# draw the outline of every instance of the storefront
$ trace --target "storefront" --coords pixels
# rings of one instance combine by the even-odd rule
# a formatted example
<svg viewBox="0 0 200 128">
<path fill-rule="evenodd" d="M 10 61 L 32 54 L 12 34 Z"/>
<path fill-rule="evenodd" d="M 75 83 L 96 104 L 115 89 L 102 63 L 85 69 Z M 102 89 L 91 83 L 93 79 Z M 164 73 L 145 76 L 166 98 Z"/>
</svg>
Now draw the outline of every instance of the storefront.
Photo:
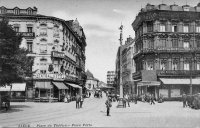
<svg viewBox="0 0 200 128">
<path fill-rule="evenodd" d="M 190 78 L 160 78 L 161 83 L 162 83 L 159 89 L 159 95 L 161 95 L 166 98 L 179 98 L 179 99 L 181 98 L 183 93 L 188 94 L 190 93 L 190 85 L 192 85 L 192 88 L 193 94 L 199 93 L 200 91 L 200 79 L 198 78 L 188 79 Z"/>
<path fill-rule="evenodd" d="M 157 92 L 159 91 L 157 91 L 160 85 L 160 82 L 158 81 L 141 81 L 137 83 L 137 94 L 140 95 L 149 94 L 153 94 L 156 99 L 158 98 L 158 93 Z"/>
<path fill-rule="evenodd" d="M 20 102 L 18 101 L 23 102 L 25 102 L 27 97 L 26 88 L 26 83 L 12 83 L 11 86 L 7 86 L 7 85 L 4 87 L 0 87 L 0 91 L 3 97 L 3 95 L 10 95 L 11 101 L 16 102 Z"/>
<path fill-rule="evenodd" d="M 69 90 L 70 94 L 69 94 L 72 98 L 73 100 L 76 95 L 77 94 L 82 95 L 82 87 L 76 84 L 70 83 L 65 82 L 65 84 L 69 86 Z"/>
<path fill-rule="evenodd" d="M 57 82 L 59 81 L 55 82 L 52 82 L 54 86 L 53 88 L 54 96 L 54 97 L 58 98 L 59 101 L 63 101 L 65 96 L 69 93 L 67 91 L 69 88 L 62 82 Z"/>
</svg>

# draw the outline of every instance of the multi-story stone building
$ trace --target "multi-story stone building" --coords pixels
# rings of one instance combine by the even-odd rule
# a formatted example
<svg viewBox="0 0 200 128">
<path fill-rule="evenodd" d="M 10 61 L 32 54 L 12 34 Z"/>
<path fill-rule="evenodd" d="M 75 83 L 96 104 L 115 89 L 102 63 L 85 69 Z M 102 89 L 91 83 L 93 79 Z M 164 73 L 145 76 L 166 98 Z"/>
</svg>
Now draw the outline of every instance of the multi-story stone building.
<svg viewBox="0 0 200 128">
<path fill-rule="evenodd" d="M 134 41 L 135 40 L 130 37 L 125 41 L 123 52 L 122 50 L 122 79 L 123 89 L 125 94 L 131 94 L 135 93 L 135 87 L 134 83 L 132 79 L 132 73 L 135 72 L 135 65 L 133 59 Z"/>
<path fill-rule="evenodd" d="M 114 84 L 115 79 L 115 75 L 116 75 L 115 71 L 107 71 L 107 86 L 109 86 L 113 87 L 115 83 Z"/>
<path fill-rule="evenodd" d="M 22 35 L 23 39 L 22 40 L 21 47 L 28 49 L 29 53 L 28 56 L 32 56 L 34 58 L 34 62 L 32 66 L 32 71 L 34 72 L 32 81 L 27 81 L 27 98 L 38 98 L 42 97 L 46 98 L 53 97 L 61 99 L 61 95 L 70 94 L 68 95 L 74 96 L 76 92 L 81 92 L 86 78 L 85 75 L 85 56 L 86 38 L 83 29 L 79 24 L 77 20 L 73 21 L 74 20 L 67 21 L 54 17 L 37 14 L 37 9 L 36 7 L 24 9 L 21 9 L 17 7 L 10 9 L 2 6 L 0 9 L 0 18 L 6 17 L 9 23 L 18 34 Z"/>
<path fill-rule="evenodd" d="M 187 5 L 180 6 L 176 5 L 164 5 L 166 4 L 155 5 L 147 4 L 146 7 L 141 9 L 141 10 L 132 24 L 136 36 L 135 39 L 135 49 L 134 58 L 136 65 L 136 73 L 133 73 L 133 78 L 137 86 L 137 93 L 140 95 L 148 92 L 154 94 L 157 98 L 160 94 L 167 98 L 174 98 L 181 97 L 182 93 L 193 94 L 200 92 L 200 26 L 200 4 L 194 7 Z"/>
</svg>

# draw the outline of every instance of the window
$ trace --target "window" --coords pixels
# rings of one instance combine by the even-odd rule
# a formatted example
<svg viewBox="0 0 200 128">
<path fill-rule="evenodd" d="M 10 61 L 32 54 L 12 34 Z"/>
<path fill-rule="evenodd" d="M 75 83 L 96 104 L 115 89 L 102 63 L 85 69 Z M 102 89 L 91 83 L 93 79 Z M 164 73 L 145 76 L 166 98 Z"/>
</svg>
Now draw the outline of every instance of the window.
<svg viewBox="0 0 200 128">
<path fill-rule="evenodd" d="M 167 46 L 166 43 L 166 39 L 165 38 L 161 38 L 159 44 L 158 43 L 159 47 L 161 47 L 165 48 Z"/>
<path fill-rule="evenodd" d="M 197 70 L 200 70 L 200 62 L 197 62 Z"/>
<path fill-rule="evenodd" d="M 183 28 L 183 32 L 188 33 L 189 31 L 189 25 L 184 25 Z"/>
<path fill-rule="evenodd" d="M 149 48 L 153 49 L 154 47 L 154 40 L 153 39 L 149 39 L 148 44 L 148 48 Z"/>
<path fill-rule="evenodd" d="M 40 61 L 40 73 L 45 74 L 46 74 L 47 70 L 47 59 L 43 58 L 41 58 Z"/>
<path fill-rule="evenodd" d="M 189 42 L 184 42 L 183 45 L 184 48 L 189 48 Z"/>
<path fill-rule="evenodd" d="M 174 59 L 172 63 L 172 70 L 177 70 L 178 68 L 178 60 L 176 59 Z"/>
<path fill-rule="evenodd" d="M 200 40 L 198 39 L 197 38 L 196 43 L 196 44 L 199 49 L 200 45 Z"/>
<path fill-rule="evenodd" d="M 40 44 L 40 52 L 42 53 L 46 53 L 47 51 L 47 45 L 45 44 Z"/>
<path fill-rule="evenodd" d="M 27 48 L 29 52 L 32 52 L 33 48 L 33 42 L 29 42 L 31 41 L 27 42 Z"/>
<path fill-rule="evenodd" d="M 152 61 L 148 61 L 147 64 L 147 65 L 146 69 L 149 70 L 153 70 L 153 62 Z"/>
<path fill-rule="evenodd" d="M 32 29 L 34 28 L 30 27 L 27 27 L 27 32 L 32 33 Z"/>
<path fill-rule="evenodd" d="M 160 63 L 160 68 L 161 70 L 165 70 L 166 68 L 166 60 L 161 60 Z"/>
<path fill-rule="evenodd" d="M 55 37 L 59 36 L 59 26 L 55 25 L 54 28 L 54 36 L 57 36 Z"/>
<path fill-rule="evenodd" d="M 196 28 L 196 32 L 200 33 L 200 25 L 197 25 Z"/>
<path fill-rule="evenodd" d="M 54 73 L 58 73 L 59 71 L 59 66 L 58 61 L 54 61 Z"/>
<path fill-rule="evenodd" d="M 47 28 L 40 28 L 40 35 L 44 35 L 43 36 L 47 35 Z"/>
<path fill-rule="evenodd" d="M 149 22 L 147 22 L 147 32 L 153 32 L 153 23 Z"/>
<path fill-rule="evenodd" d="M 166 31 L 165 28 L 165 24 L 160 24 L 160 32 L 165 32 Z"/>
<path fill-rule="evenodd" d="M 177 26 L 178 25 L 172 25 L 172 32 L 177 32 L 178 31 Z"/>
<path fill-rule="evenodd" d="M 19 32 L 19 26 L 15 26 L 14 29 L 15 32 Z"/>
<path fill-rule="evenodd" d="M 178 39 L 172 39 L 172 47 L 174 48 L 178 48 Z"/>
<path fill-rule="evenodd" d="M 20 10 L 19 9 L 15 9 L 14 12 L 14 14 L 18 15 L 20 12 Z"/>
<path fill-rule="evenodd" d="M 189 63 L 190 62 L 186 61 L 184 63 L 184 70 L 189 70 L 190 68 L 189 67 Z"/>
</svg>

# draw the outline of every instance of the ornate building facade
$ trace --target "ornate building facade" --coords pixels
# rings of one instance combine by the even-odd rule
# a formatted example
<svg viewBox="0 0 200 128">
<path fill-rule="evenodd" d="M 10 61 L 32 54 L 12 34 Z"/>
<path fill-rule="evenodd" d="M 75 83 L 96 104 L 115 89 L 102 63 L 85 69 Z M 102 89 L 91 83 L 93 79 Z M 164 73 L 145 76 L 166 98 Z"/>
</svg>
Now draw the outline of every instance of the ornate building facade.
<svg viewBox="0 0 200 128">
<path fill-rule="evenodd" d="M 146 7 L 141 9 L 141 10 L 132 24 L 136 36 L 135 41 L 135 49 L 134 58 L 136 65 L 136 73 L 133 73 L 133 79 L 137 87 L 137 91 L 138 95 L 149 93 L 154 94 L 157 99 L 161 94 L 166 98 L 176 98 L 181 97 L 182 93 L 193 94 L 200 92 L 200 17 L 199 19 L 200 11 L 200 4 L 194 7 L 190 7 L 189 5 L 180 6 L 176 5 L 164 5 L 166 4 L 155 5 L 147 4 Z"/>
<path fill-rule="evenodd" d="M 37 9 L 36 7 L 24 9 L 21 9 L 17 7 L 10 9 L 2 6 L 0 9 L 0 16 L 1 20 L 4 16 L 9 22 L 9 23 L 18 34 L 22 35 L 22 40 L 21 47 L 26 48 L 29 52 L 28 56 L 32 56 L 34 58 L 34 62 L 32 66 L 33 76 L 32 80 L 27 81 L 27 97 L 28 99 L 44 97 L 47 98 L 52 97 L 57 98 L 61 101 L 61 95 L 66 95 L 75 96 L 75 93 L 82 93 L 82 89 L 84 86 L 86 80 L 85 71 L 85 62 L 86 58 L 85 56 L 86 38 L 83 29 L 79 24 L 77 20 L 73 20 L 67 21 L 54 17 L 37 14 Z"/>
</svg>

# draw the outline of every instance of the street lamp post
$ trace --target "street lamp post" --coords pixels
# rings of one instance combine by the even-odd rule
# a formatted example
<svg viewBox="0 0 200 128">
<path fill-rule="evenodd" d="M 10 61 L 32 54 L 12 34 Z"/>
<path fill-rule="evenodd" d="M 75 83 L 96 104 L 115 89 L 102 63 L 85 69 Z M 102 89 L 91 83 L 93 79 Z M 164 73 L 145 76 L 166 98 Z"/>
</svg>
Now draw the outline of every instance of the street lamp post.
<svg viewBox="0 0 200 128">
<path fill-rule="evenodd" d="M 123 92 L 122 77 L 122 54 L 121 56 L 122 52 L 122 46 L 123 36 L 122 38 L 123 30 L 123 25 L 121 25 L 119 29 L 120 31 L 120 40 L 119 38 L 120 42 L 120 46 L 119 50 L 120 54 L 120 58 L 119 62 L 120 68 L 119 66 L 120 70 L 120 95 L 118 105 L 117 107 L 119 108 L 123 107 Z"/>
</svg>

